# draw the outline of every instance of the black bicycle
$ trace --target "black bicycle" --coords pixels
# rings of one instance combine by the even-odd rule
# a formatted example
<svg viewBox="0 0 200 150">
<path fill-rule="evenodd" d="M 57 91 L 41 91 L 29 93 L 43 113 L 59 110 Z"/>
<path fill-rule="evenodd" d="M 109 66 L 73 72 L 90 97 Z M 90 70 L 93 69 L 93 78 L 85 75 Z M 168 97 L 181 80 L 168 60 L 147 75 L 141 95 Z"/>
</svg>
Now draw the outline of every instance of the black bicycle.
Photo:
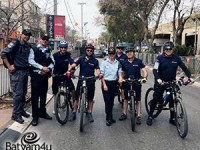
<svg viewBox="0 0 200 150">
<path fill-rule="evenodd" d="M 163 98 L 163 100 L 158 102 L 155 109 L 152 117 L 155 118 L 163 111 L 161 110 L 168 110 L 173 109 L 175 113 L 175 120 L 178 133 L 181 138 L 183 138 L 187 136 L 188 130 L 188 123 L 186 110 L 184 105 L 183 102 L 181 94 L 180 86 L 189 84 L 183 82 L 183 77 L 182 77 L 178 80 L 177 80 L 169 82 L 163 82 L 163 85 L 168 85 L 168 87 L 165 91 Z M 149 88 L 146 93 L 145 98 L 145 105 L 147 113 L 148 113 L 149 115 L 151 102 L 153 98 L 154 88 Z M 167 95 L 171 94 L 173 98 L 174 107 L 172 108 L 169 107 L 169 100 L 164 97 L 169 97 L 165 95 Z"/>
<path fill-rule="evenodd" d="M 128 79 L 124 79 L 123 82 L 127 82 L 129 84 L 130 88 L 130 90 L 128 90 L 128 103 L 129 109 L 128 109 L 130 114 L 131 122 L 131 127 L 132 131 L 135 131 L 136 119 L 136 105 L 135 94 L 135 90 L 133 90 L 133 85 L 136 84 L 141 84 L 140 82 L 140 78 L 139 80 L 137 79 L 133 79 L 135 78 L 130 76 Z"/>
<path fill-rule="evenodd" d="M 84 113 L 87 113 L 88 109 L 88 103 L 87 94 L 87 90 L 86 81 L 90 81 L 88 80 L 92 81 L 93 79 L 94 83 L 98 77 L 98 76 L 85 77 L 83 76 L 79 77 L 81 76 L 75 76 L 73 77 L 77 78 L 82 81 L 82 84 L 80 88 L 80 95 L 79 102 L 78 111 L 80 114 L 80 132 L 83 132 L 83 119 Z"/>
<path fill-rule="evenodd" d="M 73 101 L 71 96 L 70 91 L 68 86 L 66 86 L 67 80 L 69 80 L 66 75 L 53 75 L 53 77 L 59 77 L 57 78 L 61 81 L 60 82 L 59 86 L 58 91 L 55 97 L 54 104 L 55 115 L 58 122 L 62 125 L 66 124 L 68 120 L 69 116 L 69 106 L 72 110 L 73 108 Z"/>
</svg>

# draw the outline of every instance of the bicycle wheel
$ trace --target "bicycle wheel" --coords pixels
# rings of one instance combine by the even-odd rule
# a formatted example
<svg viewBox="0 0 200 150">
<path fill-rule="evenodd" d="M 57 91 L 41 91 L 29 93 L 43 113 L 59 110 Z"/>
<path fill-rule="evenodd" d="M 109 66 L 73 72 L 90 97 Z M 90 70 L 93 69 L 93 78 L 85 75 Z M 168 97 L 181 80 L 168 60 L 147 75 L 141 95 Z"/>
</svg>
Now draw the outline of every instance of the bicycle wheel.
<svg viewBox="0 0 200 150">
<path fill-rule="evenodd" d="M 118 86 L 117 92 L 116 90 L 117 99 L 118 97 L 118 102 L 121 104 L 122 103 L 121 90 Z"/>
<path fill-rule="evenodd" d="M 81 100 L 80 104 L 81 102 L 80 109 L 80 132 L 83 132 L 83 122 L 84 108 L 85 96 L 84 92 L 83 94 L 82 92 Z"/>
<path fill-rule="evenodd" d="M 135 123 L 136 125 L 135 121 L 136 123 L 135 119 L 136 121 L 135 113 L 135 103 L 134 96 L 131 96 L 130 103 L 130 111 L 131 123 L 131 127 L 132 131 L 135 131 Z"/>
<path fill-rule="evenodd" d="M 145 95 L 145 107 L 148 114 L 149 116 L 150 110 L 150 106 L 153 99 L 154 87 L 153 89 L 152 87 L 148 89 Z M 152 117 L 155 118 L 161 113 L 162 109 L 162 105 L 159 103 L 158 102 L 153 113 Z"/>
<path fill-rule="evenodd" d="M 63 91 L 59 91 L 56 95 L 55 99 L 54 104 L 55 115 L 58 122 L 63 125 L 68 121 L 69 113 L 69 106 L 66 99 L 66 96 Z"/>
<path fill-rule="evenodd" d="M 182 101 L 182 99 L 178 98 L 175 101 L 175 113 L 176 125 L 178 133 L 181 138 L 185 138 L 187 136 L 188 130 L 188 123 L 186 110 Z"/>
</svg>

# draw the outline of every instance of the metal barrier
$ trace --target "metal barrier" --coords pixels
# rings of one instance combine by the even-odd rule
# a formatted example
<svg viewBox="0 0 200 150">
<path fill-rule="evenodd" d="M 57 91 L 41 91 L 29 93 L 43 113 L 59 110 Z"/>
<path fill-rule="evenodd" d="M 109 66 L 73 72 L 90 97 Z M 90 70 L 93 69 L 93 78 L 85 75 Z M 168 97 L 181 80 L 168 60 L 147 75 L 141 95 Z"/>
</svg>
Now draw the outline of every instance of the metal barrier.
<svg viewBox="0 0 200 150">
<path fill-rule="evenodd" d="M 184 62 L 191 72 L 193 74 L 200 74 L 200 59 L 193 56 L 181 56 L 182 61 Z M 144 53 L 139 53 L 137 54 L 138 58 L 139 58 L 143 60 L 144 64 L 149 65 L 153 65 L 155 62 L 156 58 L 158 54 Z"/>
<path fill-rule="evenodd" d="M 10 75 L 7 69 L 1 64 L 0 65 L 0 96 L 7 94 L 10 90 Z"/>
</svg>

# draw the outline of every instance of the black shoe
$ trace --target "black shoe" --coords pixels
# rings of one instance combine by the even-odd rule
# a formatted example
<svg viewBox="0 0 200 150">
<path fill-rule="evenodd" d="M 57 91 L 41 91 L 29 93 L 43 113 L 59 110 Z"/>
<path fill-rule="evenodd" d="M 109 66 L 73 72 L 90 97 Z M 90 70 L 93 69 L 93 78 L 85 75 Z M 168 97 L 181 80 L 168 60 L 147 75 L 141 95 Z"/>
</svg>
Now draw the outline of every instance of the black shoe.
<svg viewBox="0 0 200 150">
<path fill-rule="evenodd" d="M 21 124 L 25 123 L 24 122 L 24 121 L 21 115 L 14 115 L 12 116 L 12 120 L 13 120 Z"/>
<path fill-rule="evenodd" d="M 40 115 L 40 118 L 43 118 L 48 120 L 52 120 L 52 119 L 51 115 L 50 117 L 47 113 L 43 115 Z"/>
<path fill-rule="evenodd" d="M 117 122 L 115 121 L 117 120 L 112 119 L 110 121 L 112 124 Z"/>
<path fill-rule="evenodd" d="M 146 122 L 147 125 L 150 126 L 152 125 L 152 122 L 153 118 L 149 116 Z"/>
<path fill-rule="evenodd" d="M 176 123 L 175 118 L 173 118 L 171 119 L 170 117 L 169 122 L 169 123 L 175 126 L 176 126 Z"/>
<path fill-rule="evenodd" d="M 38 118 L 33 118 L 31 122 L 32 127 L 33 126 L 37 126 L 38 122 Z"/>
<path fill-rule="evenodd" d="M 119 119 L 120 121 L 124 121 L 123 120 L 127 119 L 126 113 L 125 115 L 123 112 Z"/>
<path fill-rule="evenodd" d="M 141 117 L 137 117 L 136 120 L 136 124 L 141 125 L 142 121 L 141 123 Z"/>
<path fill-rule="evenodd" d="M 107 126 L 111 126 L 112 122 L 111 124 L 111 120 L 107 120 L 106 123 Z"/>
<path fill-rule="evenodd" d="M 27 112 L 23 110 L 21 113 L 22 116 L 26 118 L 30 117 L 30 116 Z"/>
</svg>

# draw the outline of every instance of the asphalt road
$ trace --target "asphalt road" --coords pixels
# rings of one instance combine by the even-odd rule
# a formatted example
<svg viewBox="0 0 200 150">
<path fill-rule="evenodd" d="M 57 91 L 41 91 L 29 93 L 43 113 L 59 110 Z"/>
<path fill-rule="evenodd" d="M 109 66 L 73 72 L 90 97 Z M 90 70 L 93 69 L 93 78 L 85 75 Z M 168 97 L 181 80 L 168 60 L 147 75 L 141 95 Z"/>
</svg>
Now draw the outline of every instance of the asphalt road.
<svg viewBox="0 0 200 150">
<path fill-rule="evenodd" d="M 187 112 L 188 116 L 189 126 L 189 130 L 188 135 L 185 139 L 181 139 L 178 135 L 175 127 L 168 123 L 169 119 L 169 112 L 167 111 L 162 112 L 156 119 L 151 127 L 146 125 L 147 114 L 145 109 L 144 100 L 144 96 L 146 91 L 149 87 L 153 85 L 153 76 L 150 70 L 149 75 L 147 83 L 143 85 L 142 96 L 142 125 L 137 125 L 135 133 L 131 131 L 130 123 L 130 116 L 128 116 L 128 119 L 124 121 L 119 121 L 118 119 L 122 111 L 121 106 L 118 102 L 116 96 L 113 113 L 114 118 L 118 121 L 110 127 L 106 126 L 105 115 L 104 103 L 100 86 L 100 81 L 96 81 L 96 88 L 94 108 L 93 110 L 94 122 L 90 124 L 85 118 L 84 125 L 84 132 L 82 133 L 79 132 L 79 114 L 77 114 L 78 117 L 76 121 L 71 122 L 67 122 L 67 124 L 62 126 L 58 123 L 53 115 L 53 120 L 51 121 L 40 119 L 38 126 L 34 127 L 30 125 L 25 132 L 36 132 L 40 138 L 39 142 L 41 145 L 44 141 L 45 144 L 50 146 L 54 150 L 113 150 L 127 150 L 131 149 L 138 150 L 156 150 L 154 149 L 163 150 L 196 150 L 200 149 L 200 116 L 200 103 L 199 99 L 200 95 L 200 91 L 199 88 L 192 86 L 182 87 L 183 98 Z M 49 114 L 52 114 L 53 108 L 53 100 L 48 105 L 47 109 Z"/>
</svg>

